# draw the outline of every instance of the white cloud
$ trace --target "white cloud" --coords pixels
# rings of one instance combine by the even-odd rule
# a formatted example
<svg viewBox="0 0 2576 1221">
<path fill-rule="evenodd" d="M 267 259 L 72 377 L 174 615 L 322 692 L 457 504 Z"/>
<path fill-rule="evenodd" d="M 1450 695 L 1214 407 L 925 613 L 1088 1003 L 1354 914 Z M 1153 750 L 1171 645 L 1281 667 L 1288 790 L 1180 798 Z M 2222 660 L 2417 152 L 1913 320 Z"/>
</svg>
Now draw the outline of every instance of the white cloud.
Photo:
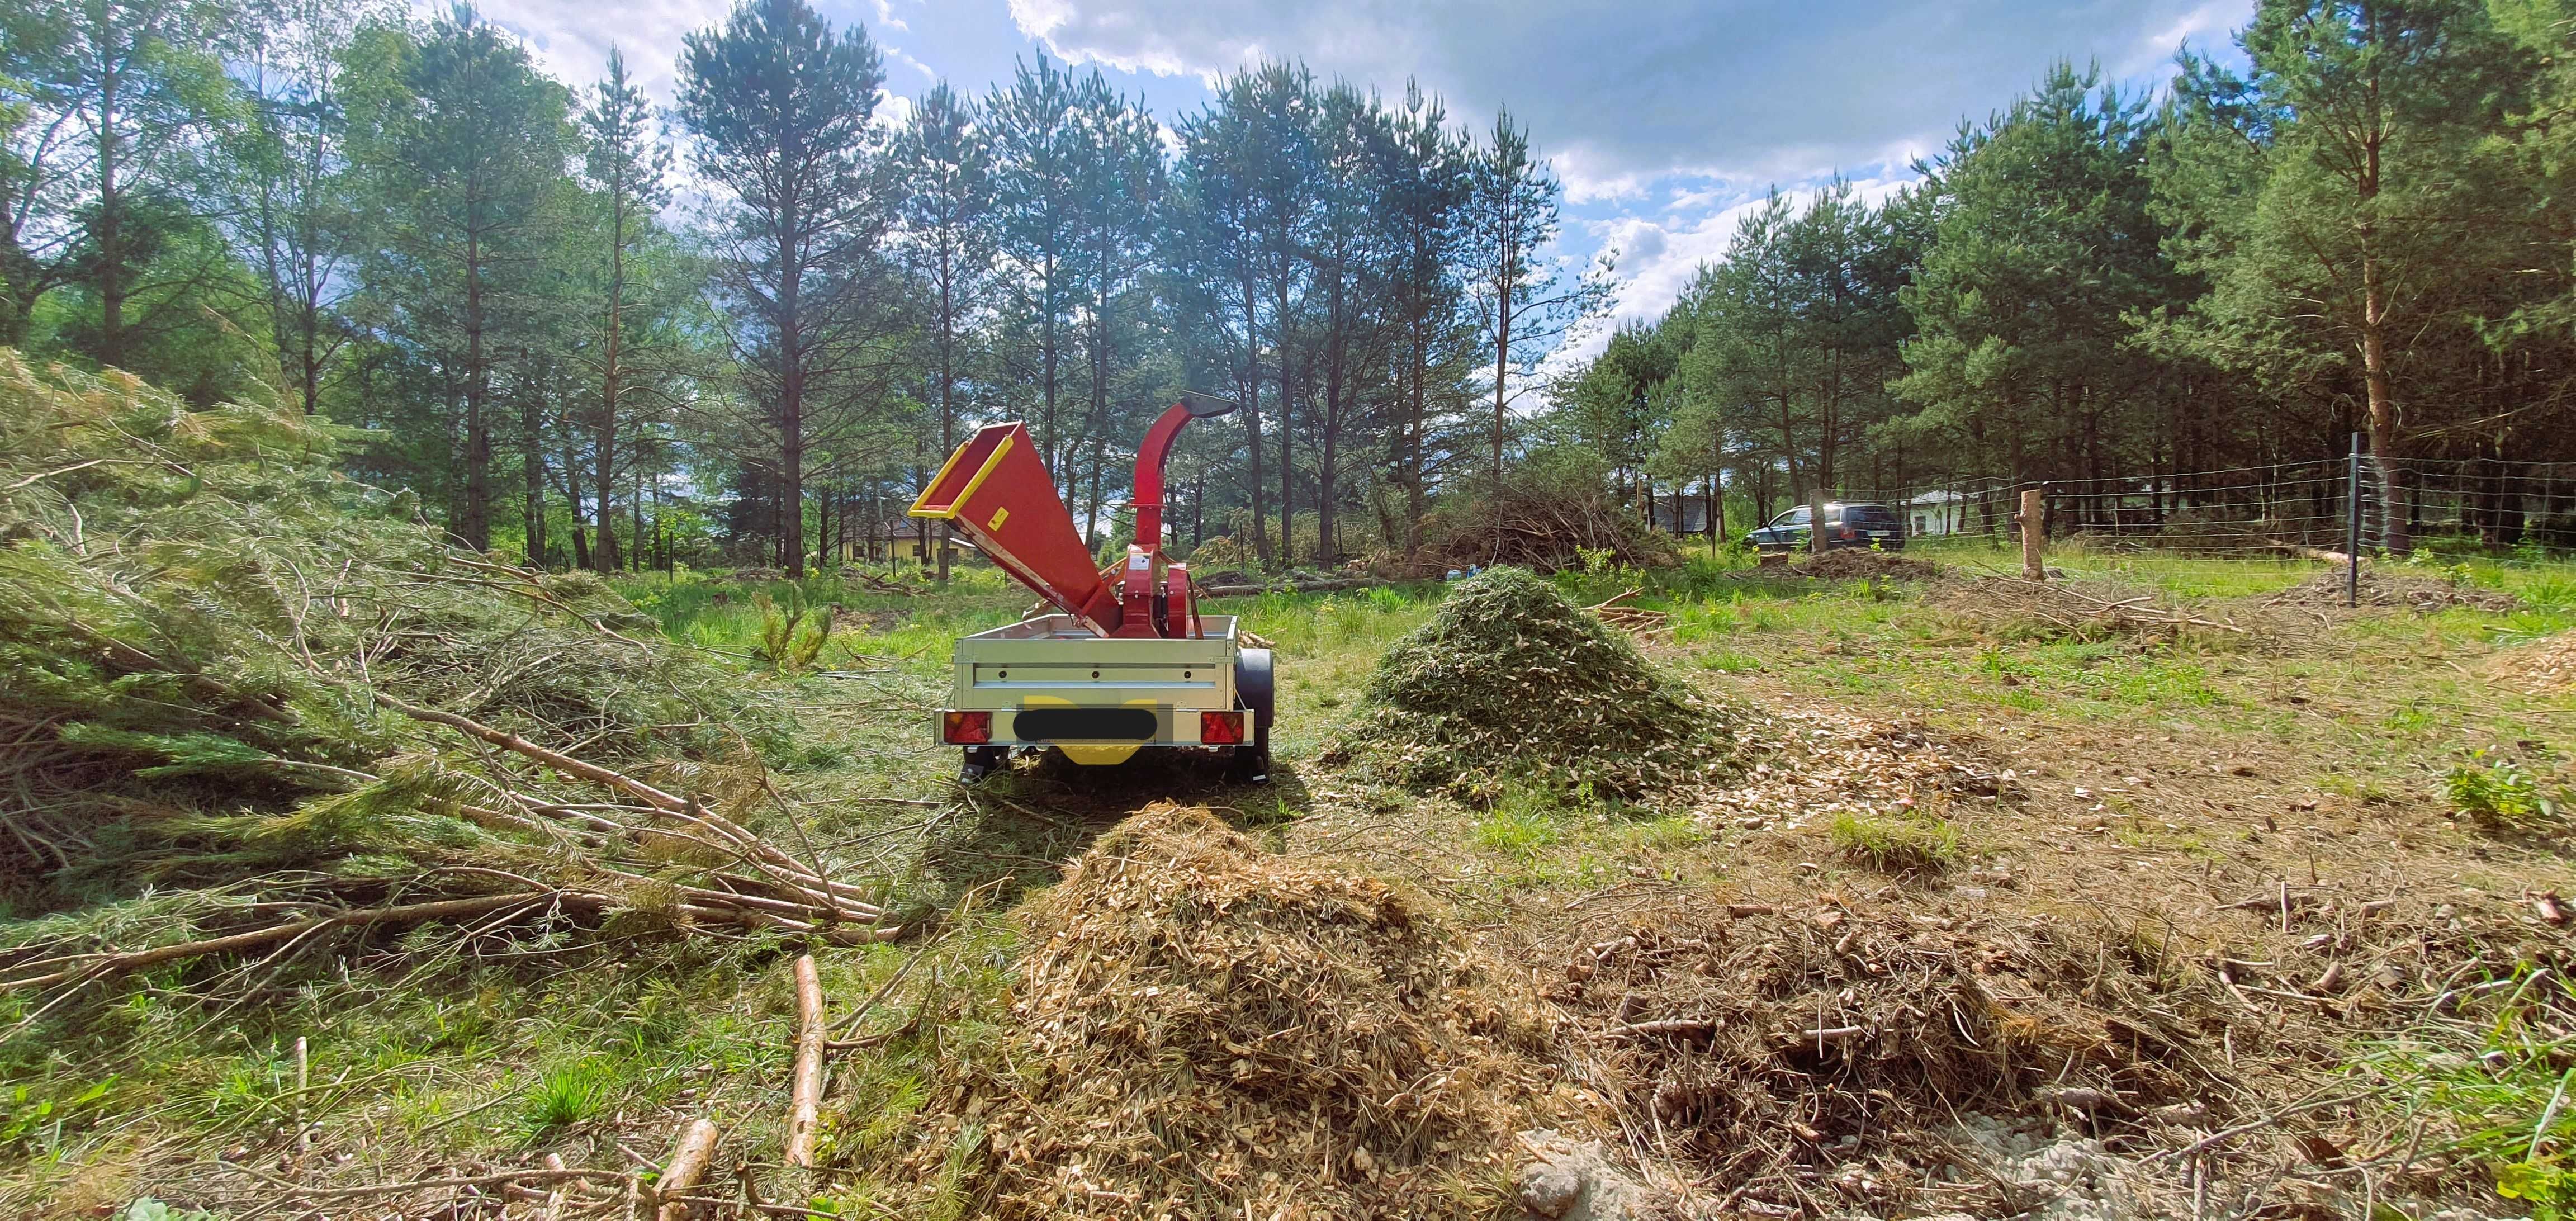
<svg viewBox="0 0 2576 1221">
<path fill-rule="evenodd" d="M 478 7 L 486 18 L 523 38 L 544 69 L 575 89 L 586 89 L 604 76 L 609 49 L 613 44 L 623 52 L 630 73 L 647 94 L 666 104 L 674 96 L 676 57 L 686 34 L 721 21 L 730 9 L 729 0 L 632 0 L 614 7 L 614 20 L 602 20 L 610 10 L 564 0 L 483 0 Z"/>
<path fill-rule="evenodd" d="M 1618 249 L 1618 290 L 1607 323 L 1556 353 L 1548 362 L 1552 369 L 1567 368 L 1600 353 L 1617 327 L 1659 319 L 1679 298 L 1703 266 L 1720 260 L 1744 219 L 1765 203 L 1765 193 L 1726 192 L 1723 183 L 1683 190 L 1683 196 L 1707 203 L 1726 196 L 1733 200 L 1724 207 L 1688 213 L 1667 212 L 1661 220 L 1645 214 L 1628 214 L 1588 223 L 1584 228 L 1601 246 Z M 1874 206 L 1918 179 L 1893 176 L 1853 181 L 1854 195 Z M 1796 208 L 1811 206 L 1822 187 L 1782 192 Z"/>
<path fill-rule="evenodd" d="M 885 58 L 892 63 L 899 64 L 916 72 L 928 81 L 937 82 L 940 78 L 940 73 L 925 62 L 898 48 L 886 46 L 882 48 Z"/>
<path fill-rule="evenodd" d="M 610 46 L 621 48 L 631 73 L 648 95 L 667 105 L 675 96 L 677 59 L 686 35 L 722 23 L 732 9 L 732 0 L 629 0 L 609 8 L 573 0 L 477 0 L 483 16 L 524 39 L 542 67 L 568 85 L 584 90 L 604 76 Z M 893 0 L 874 0 L 866 11 L 866 24 L 889 65 L 910 68 L 935 81 L 939 74 L 911 54 L 887 45 L 880 32 L 910 29 L 895 13 Z M 828 3 L 818 3 L 838 31 L 852 19 Z M 445 9 L 445 0 L 414 0 L 416 11 L 425 15 Z"/>
<path fill-rule="evenodd" d="M 872 120 L 877 127 L 888 133 L 898 132 L 911 123 L 917 105 L 911 97 L 880 88 L 876 95 L 876 102 Z"/>
<path fill-rule="evenodd" d="M 1575 202 L 1632 198 L 1666 174 L 1700 174 L 1755 181 L 1802 181 L 1840 168 L 1881 163 L 1938 145 L 1961 115 L 1985 115 L 2036 80 L 2053 58 L 2099 59 L 2119 75 L 2158 72 L 2177 41 L 2225 28 L 2250 10 L 2251 0 L 1955 0 L 1935 5 L 1822 0 L 1793 5 L 1748 0 L 1419 0 L 1302 0 L 1007 0 L 1018 28 L 1064 57 L 1132 71 L 1207 79 L 1269 54 L 1300 57 L 1318 71 L 1392 89 L 1411 77 L 1447 96 L 1456 115 L 1480 126 L 1506 105 L 1552 157 Z"/>
<path fill-rule="evenodd" d="M 2204 52 L 2214 50 L 2249 16 L 2248 5 L 2241 0 L 2210 0 L 2155 33 L 2140 40 L 2123 58 L 2108 66 L 2117 76 L 2134 77 L 2154 71 L 2169 61 L 2177 50 L 2187 45 Z"/>
</svg>

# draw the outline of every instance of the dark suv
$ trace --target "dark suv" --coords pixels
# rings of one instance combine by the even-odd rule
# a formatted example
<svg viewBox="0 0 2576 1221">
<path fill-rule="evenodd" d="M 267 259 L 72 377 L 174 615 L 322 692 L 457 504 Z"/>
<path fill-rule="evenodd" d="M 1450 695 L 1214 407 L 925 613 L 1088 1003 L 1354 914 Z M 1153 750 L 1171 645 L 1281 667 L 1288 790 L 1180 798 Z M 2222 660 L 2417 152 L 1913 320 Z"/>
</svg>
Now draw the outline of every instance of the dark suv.
<svg viewBox="0 0 2576 1221">
<path fill-rule="evenodd" d="M 1862 502 L 1825 504 L 1826 542 L 1828 549 L 1875 546 L 1888 551 L 1902 551 L 1905 541 L 1903 522 L 1895 512 L 1883 504 Z M 1810 549 L 1811 508 L 1802 505 L 1775 518 L 1764 527 L 1750 532 L 1746 538 L 1761 552 L 1781 552 Z"/>
</svg>

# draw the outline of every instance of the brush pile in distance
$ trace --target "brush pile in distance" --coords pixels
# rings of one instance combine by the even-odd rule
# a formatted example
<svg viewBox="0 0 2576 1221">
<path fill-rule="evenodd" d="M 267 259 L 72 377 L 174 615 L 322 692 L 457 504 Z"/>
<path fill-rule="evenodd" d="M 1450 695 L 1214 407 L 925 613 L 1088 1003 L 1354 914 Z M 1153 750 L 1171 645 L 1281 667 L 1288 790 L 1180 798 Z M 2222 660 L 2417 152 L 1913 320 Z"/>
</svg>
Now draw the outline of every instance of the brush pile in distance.
<svg viewBox="0 0 2576 1221">
<path fill-rule="evenodd" d="M 1943 571 L 1939 565 L 1929 561 L 1881 551 L 1844 548 L 1792 562 L 1787 569 L 1789 575 L 1825 580 L 1857 580 L 1875 578 L 1894 580 L 1930 580 L 1940 577 Z"/>
<path fill-rule="evenodd" d="M 962 1071 L 963 1112 L 990 1134 L 979 1173 L 1000 1217 L 1324 1217 L 1494 1215 L 1511 1138 L 1552 1090 L 1534 996 L 1512 988 L 1415 897 L 1372 877 L 1268 854 L 1202 809 L 1156 804 L 1112 829 L 1023 914 L 1027 951 L 1016 969 L 999 1054 Z M 934 1158 L 957 1146 L 953 1139 L 925 1144 Z"/>
<path fill-rule="evenodd" d="M 2359 604 L 2365 607 L 2402 607 L 2426 613 L 2460 607 L 2504 615 L 2522 609 L 2522 600 L 2510 591 L 2482 587 L 2469 582 L 2464 575 L 2443 575 L 2438 569 L 2428 576 L 2392 571 L 2384 566 L 2365 566 L 2358 579 Z M 2338 565 L 2268 599 L 2265 605 L 2334 608 L 2345 607 L 2352 577 L 2346 569 Z"/>
<path fill-rule="evenodd" d="M 1658 672 L 1628 638 L 1566 600 L 1551 584 L 1523 570 L 1495 569 L 1460 583 L 1427 623 L 1389 647 L 1364 692 L 1359 715 L 1328 749 L 1325 760 L 1416 790 L 1447 788 L 1469 797 L 1487 796 L 1514 779 L 1566 791 L 1588 784 L 1596 795 L 1636 798 L 1727 771 L 1735 714 Z"/>
</svg>

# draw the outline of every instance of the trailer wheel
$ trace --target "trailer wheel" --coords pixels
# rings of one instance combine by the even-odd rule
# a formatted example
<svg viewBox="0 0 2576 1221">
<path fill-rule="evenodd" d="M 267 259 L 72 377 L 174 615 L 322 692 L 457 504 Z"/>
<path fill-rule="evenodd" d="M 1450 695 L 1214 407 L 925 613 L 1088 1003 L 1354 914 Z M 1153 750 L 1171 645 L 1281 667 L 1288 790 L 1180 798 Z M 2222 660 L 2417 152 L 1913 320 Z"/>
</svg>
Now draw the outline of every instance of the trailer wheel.
<svg viewBox="0 0 2576 1221">
<path fill-rule="evenodd" d="M 1232 748 L 1230 778 L 1243 783 L 1268 783 L 1270 767 L 1270 740 L 1275 711 L 1273 656 L 1269 649 L 1248 649 L 1240 650 L 1235 671 L 1238 704 L 1253 713 L 1252 742 Z"/>
<path fill-rule="evenodd" d="M 1008 748 L 989 746 L 970 746 L 963 749 L 963 762 L 959 776 L 959 783 L 969 785 L 979 782 L 995 771 L 1008 767 Z"/>
</svg>

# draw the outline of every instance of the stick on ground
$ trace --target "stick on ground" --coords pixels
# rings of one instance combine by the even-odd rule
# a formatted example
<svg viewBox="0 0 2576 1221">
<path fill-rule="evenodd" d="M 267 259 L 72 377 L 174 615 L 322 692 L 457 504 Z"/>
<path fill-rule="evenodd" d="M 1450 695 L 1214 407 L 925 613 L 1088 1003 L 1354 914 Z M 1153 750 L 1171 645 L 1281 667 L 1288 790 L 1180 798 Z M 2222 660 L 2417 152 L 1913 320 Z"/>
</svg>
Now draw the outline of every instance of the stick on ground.
<svg viewBox="0 0 2576 1221">
<path fill-rule="evenodd" d="M 717 1128 L 709 1121 L 703 1118 L 692 1121 L 682 1134 L 654 1187 L 653 1193 L 658 1204 L 657 1221 L 686 1221 L 693 1208 L 688 1202 L 674 1198 L 684 1195 L 701 1181 L 707 1172 L 718 1137 Z"/>
<path fill-rule="evenodd" d="M 785 1158 L 791 1166 L 812 1167 L 817 1142 L 826 1034 L 823 995 L 816 964 L 811 954 L 801 955 L 793 962 L 798 1015 L 792 1076 L 791 1103 Z"/>
<path fill-rule="evenodd" d="M 119 954 L 107 954 L 51 974 L 0 981 L 0 991 L 52 985 L 76 978 L 120 974 L 171 961 L 250 948 L 284 940 L 330 925 L 362 926 L 430 921 L 482 915 L 512 907 L 551 903 L 573 908 L 596 909 L 610 904 L 609 896 L 573 891 L 542 891 L 472 897 L 349 911 L 330 916 L 286 923 L 232 935 Z"/>
</svg>

